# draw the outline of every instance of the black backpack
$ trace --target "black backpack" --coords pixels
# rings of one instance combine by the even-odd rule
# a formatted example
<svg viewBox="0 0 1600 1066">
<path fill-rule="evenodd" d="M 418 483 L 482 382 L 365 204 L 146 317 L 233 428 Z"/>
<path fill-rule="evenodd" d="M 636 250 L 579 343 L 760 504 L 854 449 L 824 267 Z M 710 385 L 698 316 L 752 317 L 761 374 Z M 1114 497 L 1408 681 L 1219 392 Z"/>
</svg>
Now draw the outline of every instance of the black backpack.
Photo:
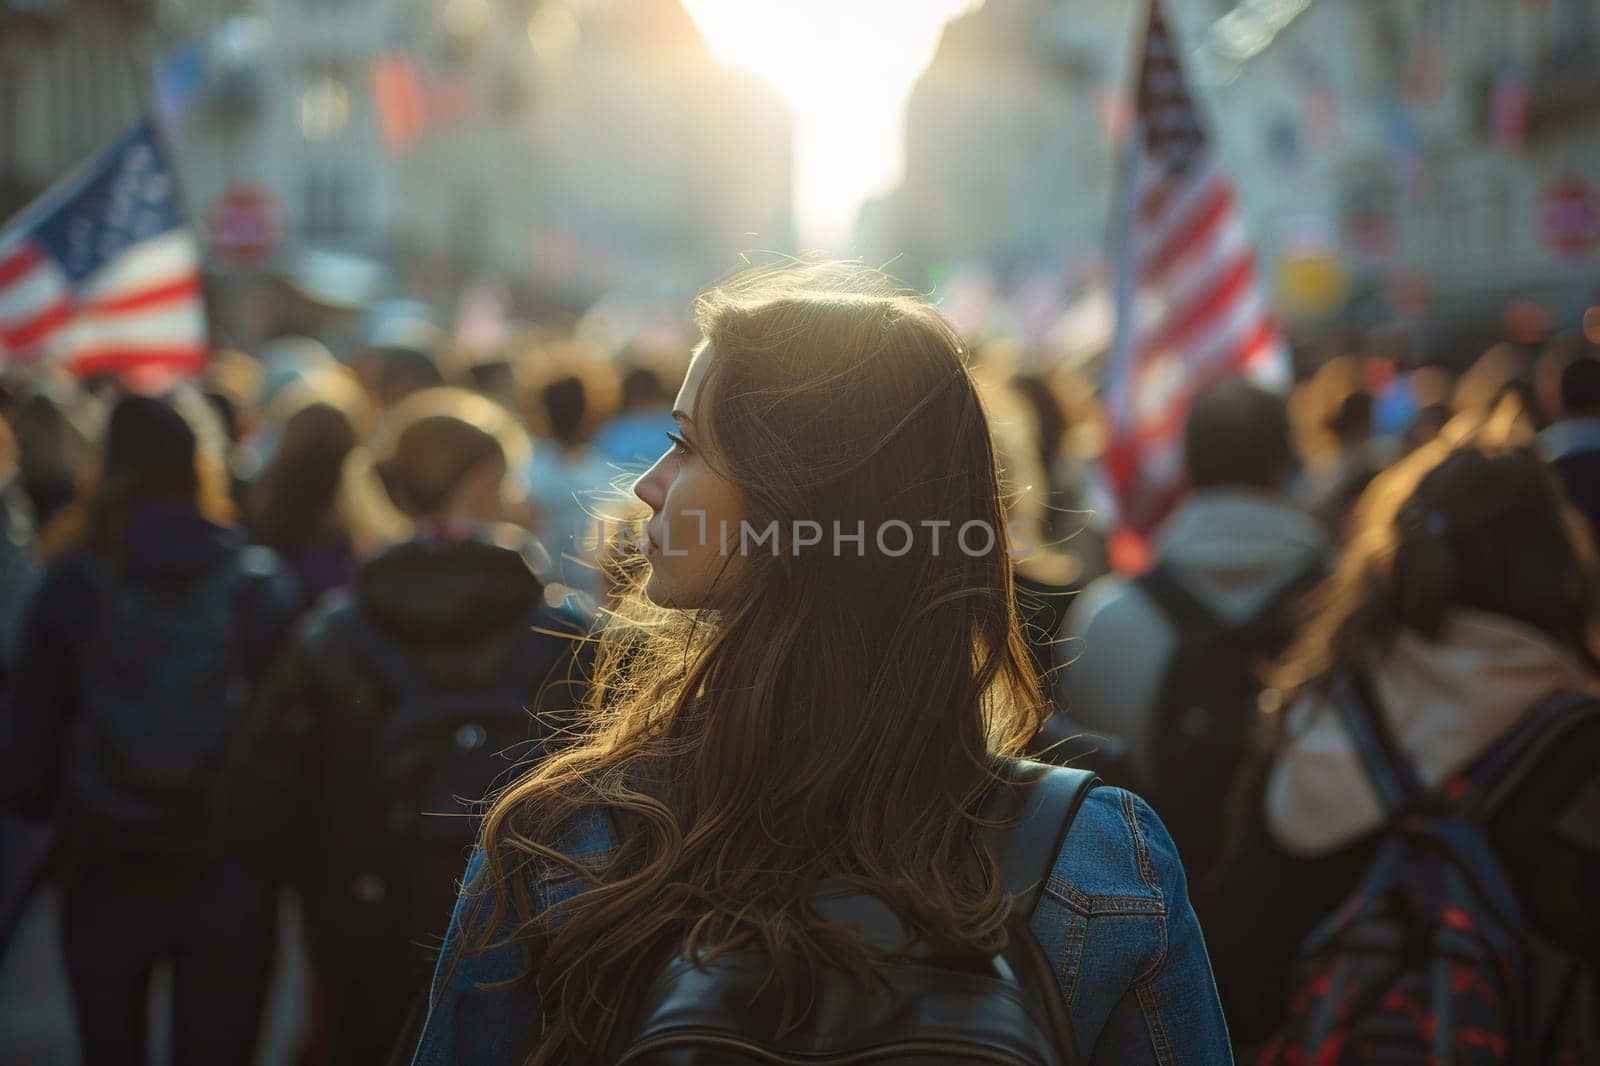
<svg viewBox="0 0 1600 1066">
<path fill-rule="evenodd" d="M 1099 779 L 1087 771 L 1017 761 L 1010 769 L 1026 786 L 1004 796 L 1021 799 L 1022 819 L 1013 829 L 983 831 L 1014 901 L 1008 946 L 997 958 L 985 960 L 933 958 L 912 939 L 896 914 L 878 898 L 843 882 L 820 885 L 812 901 L 824 919 L 849 923 L 871 942 L 891 950 L 906 947 L 906 961 L 878 963 L 870 987 L 830 967 L 817 969 L 812 1004 L 799 1028 L 775 1038 L 783 1003 L 765 954 L 758 949 L 738 949 L 697 964 L 677 950 L 654 971 L 653 979 L 624 1005 L 625 1015 L 606 1060 L 621 1066 L 729 1066 L 733 1064 L 874 1063 L 895 1066 L 917 1063 L 992 1063 L 1019 1066 L 1069 1066 L 1079 1061 L 1065 1000 L 1051 964 L 1028 924 L 1076 812 Z M 985 811 L 986 818 L 1010 821 L 996 797 Z"/>
<path fill-rule="evenodd" d="M 121 841 L 189 849 L 214 843 L 206 813 L 218 770 L 248 712 L 251 687 L 243 669 L 240 618 L 245 599 L 274 576 L 279 564 L 267 549 L 246 546 L 183 589 L 169 589 L 118 580 L 105 561 L 90 557 L 87 564 L 100 594 L 100 616 L 79 660 L 77 678 L 80 709 L 69 772 L 69 803 L 74 815 L 113 833 Z"/>
<path fill-rule="evenodd" d="M 536 682 L 549 673 L 569 647 L 570 636 L 553 630 L 550 614 L 540 607 L 525 618 L 500 676 L 485 690 L 440 691 L 426 681 L 401 651 L 377 632 L 360 609 L 352 605 L 332 619 L 356 652 L 374 671 L 398 703 L 379 729 L 370 758 L 371 778 L 361 786 L 384 804 L 383 831 L 389 846 L 406 848 L 408 854 L 449 851 L 453 863 L 476 838 L 475 819 L 461 817 L 548 739 L 551 724 L 532 712 L 530 696 Z"/>
<path fill-rule="evenodd" d="M 1161 680 L 1152 728 L 1153 774 L 1141 790 L 1172 835 L 1191 881 L 1197 881 L 1213 866 L 1220 849 L 1225 800 L 1248 753 L 1260 719 L 1261 683 L 1256 674 L 1259 665 L 1283 652 L 1293 632 L 1292 605 L 1325 576 L 1320 559 L 1291 578 L 1254 613 L 1238 623 L 1220 619 L 1186 587 L 1170 565 L 1160 564 L 1134 582 L 1158 607 L 1176 631 L 1176 648 Z"/>
</svg>

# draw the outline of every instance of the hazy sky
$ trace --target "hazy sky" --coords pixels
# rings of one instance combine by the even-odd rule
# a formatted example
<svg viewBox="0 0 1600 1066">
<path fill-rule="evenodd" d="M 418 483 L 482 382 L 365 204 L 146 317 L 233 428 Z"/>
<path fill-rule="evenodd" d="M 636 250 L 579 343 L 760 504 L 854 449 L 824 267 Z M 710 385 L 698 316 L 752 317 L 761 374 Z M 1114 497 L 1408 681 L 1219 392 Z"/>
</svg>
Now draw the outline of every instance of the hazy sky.
<svg viewBox="0 0 1600 1066">
<path fill-rule="evenodd" d="M 772 83 L 791 105 L 795 118 L 795 188 L 797 221 L 803 246 L 844 251 L 857 211 L 866 198 L 895 184 L 903 163 L 903 112 L 913 82 L 930 61 L 943 25 L 955 15 L 979 6 L 982 0 L 684 0 L 713 53 L 723 62 L 752 70 Z"/>
</svg>

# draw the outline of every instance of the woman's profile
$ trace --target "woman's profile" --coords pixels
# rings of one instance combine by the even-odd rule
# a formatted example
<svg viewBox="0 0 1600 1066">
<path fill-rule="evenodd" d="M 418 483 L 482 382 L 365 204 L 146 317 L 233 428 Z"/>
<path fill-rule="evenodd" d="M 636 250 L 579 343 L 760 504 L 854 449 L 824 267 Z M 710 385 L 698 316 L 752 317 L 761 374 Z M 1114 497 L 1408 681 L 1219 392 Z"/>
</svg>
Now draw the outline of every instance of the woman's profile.
<svg viewBox="0 0 1600 1066">
<path fill-rule="evenodd" d="M 867 975 L 883 954 L 856 929 L 823 917 L 818 887 L 839 882 L 878 899 L 922 945 L 920 958 L 980 967 L 1008 945 L 1012 900 L 984 830 L 986 801 L 1012 787 L 1002 760 L 1022 752 L 1049 710 L 1018 623 L 1004 504 L 989 426 L 959 335 L 933 308 L 897 292 L 877 273 L 821 263 L 742 275 L 701 295 L 694 310 L 702 337 L 673 408 L 678 428 L 633 492 L 648 508 L 641 550 L 621 557 L 623 597 L 600 632 L 584 733 L 499 795 L 486 817 L 442 955 L 415 1063 L 708 1062 L 703 1051 L 651 1052 L 635 1039 L 645 988 L 658 988 L 662 960 L 756 959 L 783 1006 L 774 1039 L 805 1032 L 818 1062 L 848 1041 L 814 1010 L 831 982 Z M 1068 1014 L 1075 1047 L 997 1062 L 1227 1063 L 1231 1056 L 1208 960 L 1171 838 L 1141 799 L 1116 788 L 1089 790 L 1049 868 L 1030 925 L 1053 979 L 1047 1009 Z M 931 1038 L 920 1053 L 880 1061 L 944 1061 Z"/>
</svg>

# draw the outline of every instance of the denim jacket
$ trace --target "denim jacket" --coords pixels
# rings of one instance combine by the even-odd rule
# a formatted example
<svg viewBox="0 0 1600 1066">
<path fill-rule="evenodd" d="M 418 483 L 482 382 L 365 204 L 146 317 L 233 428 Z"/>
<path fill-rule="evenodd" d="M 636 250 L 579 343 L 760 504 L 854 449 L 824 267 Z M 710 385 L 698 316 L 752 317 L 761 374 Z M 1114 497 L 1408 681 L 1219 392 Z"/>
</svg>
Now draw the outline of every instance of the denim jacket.
<svg viewBox="0 0 1600 1066">
<path fill-rule="evenodd" d="M 1054 968 L 1070 1013 L 1081 1061 L 1089 1066 L 1228 1066 L 1232 1061 L 1228 1035 L 1203 938 L 1187 894 L 1184 874 L 1173 841 L 1146 802 L 1123 789 L 1101 786 L 1088 794 L 1058 855 L 1031 924 Z M 537 1004 L 526 982 L 505 990 L 482 991 L 476 985 L 515 978 L 529 968 L 525 953 L 512 947 L 454 959 L 472 916 L 486 914 L 476 881 L 484 863 L 481 851 L 471 858 L 435 975 L 427 1018 L 412 1066 L 509 1066 L 523 1060 L 535 1030 Z M 605 820 L 597 815 L 576 826 L 557 847 L 582 865 L 601 865 L 612 843 Z M 540 908 L 569 897 L 584 884 L 564 869 L 535 884 L 534 901 Z"/>
</svg>

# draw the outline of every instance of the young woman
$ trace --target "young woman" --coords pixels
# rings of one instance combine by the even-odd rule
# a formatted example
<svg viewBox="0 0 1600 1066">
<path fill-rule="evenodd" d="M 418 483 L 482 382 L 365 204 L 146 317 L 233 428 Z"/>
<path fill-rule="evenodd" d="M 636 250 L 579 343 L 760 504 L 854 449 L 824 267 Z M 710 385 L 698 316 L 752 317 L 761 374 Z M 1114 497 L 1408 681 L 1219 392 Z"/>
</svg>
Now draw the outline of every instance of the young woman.
<svg viewBox="0 0 1600 1066">
<path fill-rule="evenodd" d="M 513 762 L 502 754 L 531 755 L 527 742 L 550 734 L 554 727 L 529 716 L 559 691 L 574 641 L 545 631 L 587 628 L 551 607 L 533 562 L 545 559 L 527 531 L 503 520 L 521 488 L 507 461 L 527 447 L 511 414 L 481 396 L 443 387 L 416 393 L 396 407 L 373 445 L 379 490 L 414 533 L 385 547 L 361 565 L 347 594 L 330 597 L 304 620 L 262 699 L 261 736 L 251 740 L 268 777 L 239 787 L 236 807 L 288 807 L 278 796 L 294 795 L 284 846 L 305 902 L 309 947 L 321 991 L 314 1061 L 342 1064 L 385 1061 L 410 1008 L 426 989 L 432 950 L 444 931 L 462 855 L 475 831 L 457 797 L 480 797 Z"/>
<path fill-rule="evenodd" d="M 348 585 L 356 568 L 353 541 L 337 510 L 344 467 L 357 439 L 350 418 L 333 405 L 314 401 L 298 411 L 284 424 L 282 436 L 264 474 L 247 492 L 248 523 L 258 542 L 275 550 L 293 566 L 301 580 L 308 604 L 330 591 Z"/>
<path fill-rule="evenodd" d="M 805 976 L 824 961 L 848 968 L 872 957 L 864 942 L 816 920 L 811 892 L 822 880 L 844 879 L 875 894 L 926 939 L 954 955 L 987 959 L 1002 947 L 1009 901 L 974 836 L 978 806 L 998 781 L 993 756 L 1019 753 L 1041 723 L 1044 701 L 1018 625 L 995 453 L 960 338 L 934 310 L 844 268 L 814 266 L 746 278 L 703 295 L 696 308 L 703 339 L 676 400 L 670 448 L 633 488 L 649 510 L 646 551 L 625 559 L 631 592 L 601 635 L 587 733 L 500 796 L 487 818 L 436 976 L 431 1010 L 416 1063 L 604 1062 L 624 1004 L 650 976 L 645 962 L 686 943 L 704 953 L 761 945 L 784 987 L 802 997 Z M 1227 1036 L 1178 858 L 1160 822 L 1136 796 L 1104 787 L 1090 793 L 1057 857 L 1032 923 L 1069 1008 L 1083 1062 L 1227 1063 Z M 550 896 L 571 897 L 552 911 L 539 905 Z"/>
<path fill-rule="evenodd" d="M 99 468 L 86 493 L 57 513 L 45 544 L 50 567 L 26 614 L 10 703 L 0 721 L 0 785 L 21 814 L 55 818 L 59 827 L 60 932 L 85 1064 L 145 1062 L 150 978 L 157 963 L 169 964 L 172 976 L 172 1061 L 187 1064 L 251 1061 L 272 959 L 275 901 L 269 882 L 209 820 L 216 773 L 244 721 L 247 696 L 274 657 L 301 598 L 294 576 L 269 550 L 251 547 L 233 525 L 221 456 L 197 445 L 197 432 L 174 407 L 154 398 L 124 398 L 111 413 Z"/>
<path fill-rule="evenodd" d="M 1331 578 L 1307 605 L 1306 621 L 1283 662 L 1270 672 L 1281 702 L 1262 771 L 1240 793 L 1240 815 L 1221 879 L 1202 911 L 1231 1025 L 1243 1048 L 1258 1044 L 1282 1025 L 1289 1009 L 1291 959 L 1307 935 L 1354 892 L 1384 839 L 1389 817 L 1340 712 L 1339 694 L 1346 679 L 1364 677 L 1365 704 L 1382 717 L 1393 744 L 1425 789 L 1439 789 L 1486 762 L 1528 717 L 1561 693 L 1595 692 L 1596 568 L 1593 545 L 1550 470 L 1519 439 L 1508 418 L 1466 414 L 1375 481 L 1356 511 L 1354 535 Z M 1533 930 L 1600 971 L 1600 837 L 1586 808 L 1600 754 L 1600 712 L 1557 739 L 1487 814 L 1490 841 Z M 1581 1009 L 1600 1019 L 1600 1003 Z M 1514 1061 L 1547 1062 L 1528 1053 Z"/>
</svg>

